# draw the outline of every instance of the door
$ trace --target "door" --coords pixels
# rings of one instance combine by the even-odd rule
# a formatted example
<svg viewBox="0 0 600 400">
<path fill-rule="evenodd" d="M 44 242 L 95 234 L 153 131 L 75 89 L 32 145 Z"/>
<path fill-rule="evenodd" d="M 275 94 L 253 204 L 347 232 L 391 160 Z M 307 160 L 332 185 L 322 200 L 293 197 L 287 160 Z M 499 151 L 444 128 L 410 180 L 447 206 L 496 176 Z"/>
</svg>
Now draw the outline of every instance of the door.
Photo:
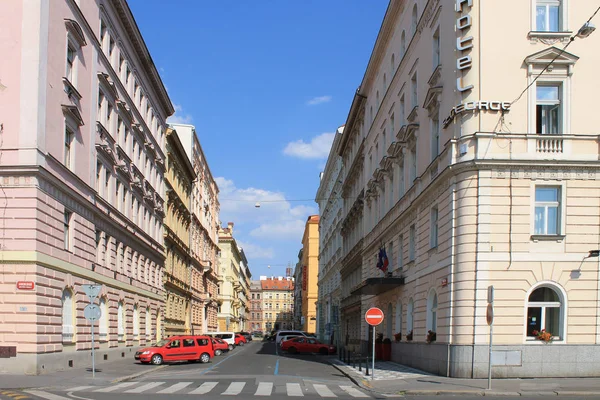
<svg viewBox="0 0 600 400">
<path fill-rule="evenodd" d="M 168 343 L 165 347 L 164 361 L 174 361 L 179 359 L 181 348 L 181 341 L 178 339 L 175 339 Z"/>
<path fill-rule="evenodd" d="M 195 342 L 193 338 L 182 339 L 182 346 L 180 354 L 180 360 L 194 360 L 198 359 L 200 355 L 199 352 L 199 348 L 195 344 Z"/>
<path fill-rule="evenodd" d="M 296 347 L 297 351 L 300 352 L 306 352 L 310 351 L 308 348 L 307 343 L 305 338 L 301 337 L 293 340 L 294 342 L 293 346 Z"/>
<path fill-rule="evenodd" d="M 307 343 L 306 348 L 307 346 L 307 351 L 315 353 L 320 351 L 319 350 L 319 349 L 321 346 L 316 339 L 307 339 Z"/>
</svg>

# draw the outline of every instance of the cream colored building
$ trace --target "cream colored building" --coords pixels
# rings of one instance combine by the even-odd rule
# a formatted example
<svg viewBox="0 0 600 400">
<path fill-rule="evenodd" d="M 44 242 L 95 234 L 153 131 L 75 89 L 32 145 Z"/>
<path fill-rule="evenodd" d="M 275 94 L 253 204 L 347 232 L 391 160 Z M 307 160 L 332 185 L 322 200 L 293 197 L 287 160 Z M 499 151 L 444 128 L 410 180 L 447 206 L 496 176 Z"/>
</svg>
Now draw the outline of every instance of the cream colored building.
<svg viewBox="0 0 600 400">
<path fill-rule="evenodd" d="M 387 338 L 401 332 L 403 341 L 392 344 L 392 360 L 440 374 L 458 377 L 483 377 L 487 376 L 489 328 L 486 322 L 487 287 L 495 287 L 493 375 L 499 377 L 597 376 L 600 372 L 600 287 L 598 258 L 587 258 L 589 251 L 600 247 L 600 211 L 599 114 L 594 111 L 591 95 L 600 89 L 598 75 L 600 34 L 574 36 L 596 9 L 594 2 L 567 0 L 516 0 L 494 1 L 468 0 L 393 0 L 389 5 L 361 84 L 354 97 L 342 137 L 335 150 L 342 157 L 343 241 L 341 272 L 343 342 L 349 347 L 366 350 L 370 332 L 363 320 L 365 310 L 376 305 L 387 315 L 381 328 Z M 390 262 L 388 278 L 375 266 L 379 249 L 385 248 Z M 535 338 L 534 329 L 551 331 L 553 342 L 546 344 Z M 435 341 L 427 342 L 428 331 L 435 332 Z"/>
<path fill-rule="evenodd" d="M 250 284 L 245 275 L 250 273 L 247 269 L 247 260 L 242 248 L 239 247 L 233 235 L 234 224 L 230 221 L 226 228 L 219 228 L 219 241 L 220 255 L 218 261 L 218 301 L 220 304 L 218 311 L 218 331 L 241 331 L 247 321 L 246 311 L 250 309 L 250 304 L 248 300 Z"/>
<path fill-rule="evenodd" d="M 317 318 L 316 309 L 316 305 L 318 298 L 318 291 L 317 280 L 319 264 L 319 215 L 310 215 L 307 220 L 302 240 L 303 247 L 301 253 L 301 281 L 297 283 L 301 286 L 301 317 L 299 329 L 312 333 L 316 333 Z"/>
<path fill-rule="evenodd" d="M 270 333 L 272 330 L 293 329 L 294 287 L 294 280 L 292 277 L 272 276 L 274 277 L 260 276 L 260 283 L 262 299 L 262 317 L 259 323 L 260 327 L 259 330 L 263 330 Z"/>
</svg>

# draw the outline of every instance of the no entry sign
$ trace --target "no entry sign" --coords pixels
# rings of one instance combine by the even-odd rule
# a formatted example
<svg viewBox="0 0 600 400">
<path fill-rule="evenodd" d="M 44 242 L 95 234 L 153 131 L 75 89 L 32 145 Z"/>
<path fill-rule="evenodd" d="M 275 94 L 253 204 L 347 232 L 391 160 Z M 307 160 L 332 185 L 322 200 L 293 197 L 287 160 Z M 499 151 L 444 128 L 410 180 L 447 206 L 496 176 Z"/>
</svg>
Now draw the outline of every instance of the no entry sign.
<svg viewBox="0 0 600 400">
<path fill-rule="evenodd" d="M 365 319 L 368 324 L 372 326 L 376 326 L 382 323 L 384 319 L 384 314 L 382 310 L 378 308 L 374 307 L 373 307 L 368 310 L 367 311 L 365 315 Z"/>
</svg>

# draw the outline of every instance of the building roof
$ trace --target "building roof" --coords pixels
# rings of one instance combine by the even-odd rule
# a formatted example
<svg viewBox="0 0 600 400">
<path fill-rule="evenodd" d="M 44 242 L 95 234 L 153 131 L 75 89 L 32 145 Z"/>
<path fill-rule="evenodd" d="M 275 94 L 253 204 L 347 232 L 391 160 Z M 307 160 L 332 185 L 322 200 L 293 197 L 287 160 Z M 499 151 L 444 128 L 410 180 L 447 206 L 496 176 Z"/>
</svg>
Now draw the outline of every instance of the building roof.
<svg viewBox="0 0 600 400">
<path fill-rule="evenodd" d="M 294 282 L 290 280 L 286 280 L 272 279 L 268 278 L 260 281 L 263 290 L 294 290 Z"/>
</svg>

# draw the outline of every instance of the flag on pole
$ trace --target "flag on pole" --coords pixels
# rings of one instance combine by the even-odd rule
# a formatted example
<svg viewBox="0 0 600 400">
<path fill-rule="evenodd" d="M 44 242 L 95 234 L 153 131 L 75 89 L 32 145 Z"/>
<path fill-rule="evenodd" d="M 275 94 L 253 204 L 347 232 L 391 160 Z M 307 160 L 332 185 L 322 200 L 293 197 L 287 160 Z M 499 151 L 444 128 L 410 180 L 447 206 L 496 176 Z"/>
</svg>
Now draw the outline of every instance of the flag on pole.
<svg viewBox="0 0 600 400">
<path fill-rule="evenodd" d="M 380 248 L 379 250 L 378 257 L 378 261 L 376 265 L 378 269 L 380 269 L 384 274 L 387 272 L 387 268 L 389 264 L 389 260 L 388 259 L 384 248 Z"/>
<path fill-rule="evenodd" d="M 386 252 L 385 247 L 382 248 L 383 255 L 382 253 L 383 268 L 383 272 L 386 273 L 388 268 L 389 262 Z"/>
</svg>

